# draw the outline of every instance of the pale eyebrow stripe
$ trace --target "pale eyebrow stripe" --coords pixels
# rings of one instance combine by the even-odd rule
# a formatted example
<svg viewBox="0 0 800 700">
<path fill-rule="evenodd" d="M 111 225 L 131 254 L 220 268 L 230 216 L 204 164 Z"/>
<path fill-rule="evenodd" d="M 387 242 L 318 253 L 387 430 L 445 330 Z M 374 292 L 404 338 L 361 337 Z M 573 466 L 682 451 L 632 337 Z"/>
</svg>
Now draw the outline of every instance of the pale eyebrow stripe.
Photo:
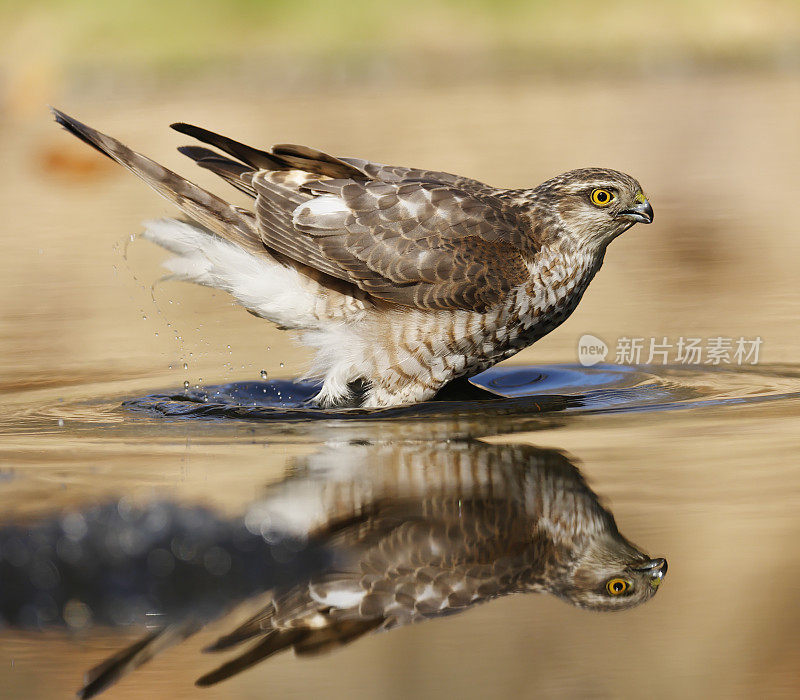
<svg viewBox="0 0 800 700">
<path fill-rule="evenodd" d="M 575 194 L 582 192 L 588 189 L 595 189 L 599 188 L 612 190 L 618 193 L 622 189 L 618 183 L 610 182 L 594 182 L 592 183 L 581 183 L 572 185 L 568 191 Z"/>
</svg>

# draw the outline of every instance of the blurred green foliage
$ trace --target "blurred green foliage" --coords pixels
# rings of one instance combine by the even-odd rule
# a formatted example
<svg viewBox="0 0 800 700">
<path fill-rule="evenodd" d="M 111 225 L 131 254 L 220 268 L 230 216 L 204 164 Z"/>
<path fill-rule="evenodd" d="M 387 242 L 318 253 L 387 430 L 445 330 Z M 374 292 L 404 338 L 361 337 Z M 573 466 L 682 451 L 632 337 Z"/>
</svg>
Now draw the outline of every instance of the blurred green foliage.
<svg viewBox="0 0 800 700">
<path fill-rule="evenodd" d="M 0 22 L 4 28 L 4 61 L 24 58 L 25 51 L 41 52 L 68 66 L 110 61 L 165 66 L 221 60 L 251 60 L 279 52 L 290 55 L 439 54 L 530 55 L 542 60 L 615 62 L 667 56 L 695 59 L 781 60 L 796 55 L 800 41 L 800 2 L 793 0 L 676 0 L 665 2 L 521 0 L 405 0 L 399 3 L 382 0 L 330 0 L 285 2 L 277 0 L 27 0 L 0 0 Z"/>
</svg>

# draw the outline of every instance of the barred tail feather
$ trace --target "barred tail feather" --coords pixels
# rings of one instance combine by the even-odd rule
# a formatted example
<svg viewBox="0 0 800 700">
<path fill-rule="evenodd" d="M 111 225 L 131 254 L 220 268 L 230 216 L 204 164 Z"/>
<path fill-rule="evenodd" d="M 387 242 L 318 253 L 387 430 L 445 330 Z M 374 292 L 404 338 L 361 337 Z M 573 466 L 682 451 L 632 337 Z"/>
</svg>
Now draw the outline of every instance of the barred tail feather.
<svg viewBox="0 0 800 700">
<path fill-rule="evenodd" d="M 191 218 L 220 236 L 247 249 L 263 251 L 263 245 L 252 222 L 252 216 L 146 157 L 132 150 L 117 140 L 90 127 L 56 109 L 51 108 L 56 122 L 63 126 L 67 131 L 132 172 L 143 180 L 162 196 L 176 205 Z"/>
<path fill-rule="evenodd" d="M 310 375 L 324 379 L 324 386 L 316 400 L 323 405 L 337 405 L 350 400 L 350 383 L 371 375 L 367 356 L 375 339 L 358 337 L 354 343 L 351 321 L 361 320 L 370 302 L 352 295 L 348 285 L 336 279 L 319 280 L 325 275 L 312 268 L 298 264 L 267 247 L 260 237 L 254 213 L 232 205 L 112 138 L 53 108 L 54 119 L 73 135 L 132 172 L 188 216 L 191 222 L 168 219 L 146 222 L 144 237 L 175 254 L 164 263 L 171 277 L 226 291 L 249 311 L 282 327 L 301 331 L 301 340 L 317 351 Z M 322 153 L 300 147 L 280 147 L 280 154 L 261 152 L 197 127 L 177 124 L 176 129 L 210 143 L 248 163 L 280 170 L 292 170 L 302 166 L 304 170 L 329 176 L 364 175 L 351 165 Z M 247 171 L 247 167 L 200 147 L 184 147 L 182 152 L 218 173 L 252 195 L 252 187 L 238 177 Z"/>
</svg>

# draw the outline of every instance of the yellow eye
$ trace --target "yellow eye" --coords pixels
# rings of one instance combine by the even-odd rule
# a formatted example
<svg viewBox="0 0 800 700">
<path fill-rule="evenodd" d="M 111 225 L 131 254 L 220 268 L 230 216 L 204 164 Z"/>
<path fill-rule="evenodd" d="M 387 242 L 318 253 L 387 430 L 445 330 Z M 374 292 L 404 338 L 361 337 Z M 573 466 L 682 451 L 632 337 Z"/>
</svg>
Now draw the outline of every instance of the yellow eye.
<svg viewBox="0 0 800 700">
<path fill-rule="evenodd" d="M 609 191 L 605 189 L 598 189 L 600 188 L 592 190 L 590 197 L 592 203 L 597 206 L 602 207 L 608 206 L 614 200 L 614 195 Z"/>
<path fill-rule="evenodd" d="M 626 580 L 619 578 L 615 578 L 608 581 L 606 585 L 606 588 L 609 594 L 613 596 L 618 596 L 624 594 L 629 588 L 629 584 Z"/>
</svg>

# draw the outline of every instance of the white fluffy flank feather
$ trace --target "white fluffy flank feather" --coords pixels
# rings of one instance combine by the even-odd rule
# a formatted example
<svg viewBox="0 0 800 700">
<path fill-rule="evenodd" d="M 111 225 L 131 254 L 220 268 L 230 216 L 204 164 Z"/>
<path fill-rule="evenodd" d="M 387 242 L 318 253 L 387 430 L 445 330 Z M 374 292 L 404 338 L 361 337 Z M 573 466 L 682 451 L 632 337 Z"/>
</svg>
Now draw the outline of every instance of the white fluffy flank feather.
<svg viewBox="0 0 800 700">
<path fill-rule="evenodd" d="M 370 350 L 377 342 L 359 322 L 364 320 L 364 311 L 354 312 L 354 319 L 330 318 L 324 313 L 325 293 L 317 283 L 271 258 L 268 253 L 254 254 L 199 227 L 172 218 L 145 222 L 144 237 L 175 254 L 163 263 L 175 278 L 226 291 L 248 310 L 287 329 L 299 330 L 301 342 L 315 350 L 315 357 L 307 377 L 323 380 L 323 387 L 315 401 L 324 406 L 340 404 L 351 396 L 350 383 L 362 377 L 370 377 L 374 372 L 374 353 Z"/>
<path fill-rule="evenodd" d="M 164 266 L 173 273 L 171 277 L 223 290 L 231 294 L 247 309 L 286 328 L 311 330 L 320 328 L 320 320 L 314 312 L 317 301 L 316 287 L 296 271 L 275 261 L 265 251 L 263 255 L 256 255 L 207 231 L 187 223 L 171 219 L 161 219 L 145 222 L 144 237 L 176 255 L 165 261 Z"/>
</svg>

